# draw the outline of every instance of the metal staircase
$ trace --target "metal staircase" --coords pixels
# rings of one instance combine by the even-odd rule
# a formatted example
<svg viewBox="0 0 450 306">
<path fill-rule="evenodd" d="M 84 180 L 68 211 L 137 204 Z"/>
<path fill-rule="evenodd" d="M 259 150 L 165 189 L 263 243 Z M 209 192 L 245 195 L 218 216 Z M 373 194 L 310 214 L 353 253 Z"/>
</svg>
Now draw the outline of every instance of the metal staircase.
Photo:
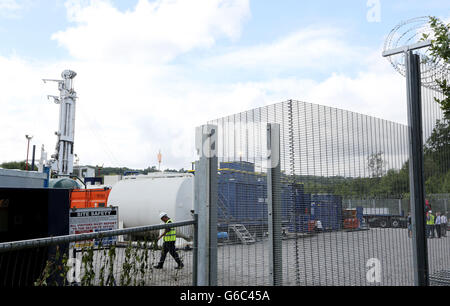
<svg viewBox="0 0 450 306">
<path fill-rule="evenodd" d="M 251 244 L 256 242 L 252 235 L 249 232 L 246 227 L 242 224 L 230 224 L 229 227 L 229 232 L 231 228 L 236 234 L 243 244 Z"/>
</svg>

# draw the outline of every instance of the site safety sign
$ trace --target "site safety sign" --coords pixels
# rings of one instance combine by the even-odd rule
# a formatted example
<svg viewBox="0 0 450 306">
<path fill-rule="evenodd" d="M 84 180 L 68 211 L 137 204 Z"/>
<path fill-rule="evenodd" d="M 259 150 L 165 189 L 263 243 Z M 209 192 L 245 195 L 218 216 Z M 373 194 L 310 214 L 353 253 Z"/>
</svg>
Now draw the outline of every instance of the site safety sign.
<svg viewBox="0 0 450 306">
<path fill-rule="evenodd" d="M 71 209 L 69 217 L 69 234 L 81 234 L 99 232 L 118 229 L 118 207 L 106 207 L 102 208 L 83 208 Z M 110 245 L 117 242 L 117 236 L 112 237 L 107 237 L 102 239 L 95 239 L 71 243 L 71 247 L 80 248 L 95 246 L 99 245 L 101 240 L 101 245 L 103 246 Z"/>
</svg>

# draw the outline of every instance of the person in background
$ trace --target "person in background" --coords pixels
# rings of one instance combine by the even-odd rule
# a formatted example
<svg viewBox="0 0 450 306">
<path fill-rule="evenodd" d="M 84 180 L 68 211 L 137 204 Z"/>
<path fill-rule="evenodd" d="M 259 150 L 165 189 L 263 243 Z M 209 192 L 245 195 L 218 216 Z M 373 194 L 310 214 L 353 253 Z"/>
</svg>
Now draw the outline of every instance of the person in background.
<svg viewBox="0 0 450 306">
<path fill-rule="evenodd" d="M 180 259 L 175 247 L 176 235 L 176 228 L 168 228 L 158 237 L 157 241 L 163 237 L 164 237 L 163 249 L 161 253 L 160 261 L 159 261 L 158 265 L 154 266 L 155 269 L 162 269 L 167 253 L 170 253 L 173 258 L 174 258 L 178 265 L 175 269 L 180 269 L 184 267 L 184 265 Z M 161 220 L 166 224 L 173 222 L 166 213 L 162 212 L 160 215 Z"/>
<path fill-rule="evenodd" d="M 425 202 L 425 207 L 426 211 L 430 211 L 431 209 L 431 204 L 430 204 L 428 199 L 426 199 Z"/>
<path fill-rule="evenodd" d="M 447 226 L 448 220 L 446 214 L 447 216 L 447 212 L 446 211 L 443 215 L 442 213 L 441 220 L 441 233 L 443 237 L 446 237 L 447 235 Z"/>
<path fill-rule="evenodd" d="M 412 221 L 411 212 L 408 212 L 407 223 L 408 233 L 408 237 L 411 238 L 412 238 Z"/>
<path fill-rule="evenodd" d="M 435 224 L 435 229 L 437 236 L 437 238 L 441 238 L 441 219 L 440 212 L 438 212 L 436 213 Z"/>
<path fill-rule="evenodd" d="M 323 229 L 322 224 L 320 220 L 317 220 L 315 224 L 315 229 L 316 233 L 318 233 L 323 232 Z"/>
<path fill-rule="evenodd" d="M 431 210 L 429 210 L 426 216 L 426 224 L 427 234 L 427 238 L 434 238 L 434 230 L 435 216 L 433 215 Z"/>
</svg>

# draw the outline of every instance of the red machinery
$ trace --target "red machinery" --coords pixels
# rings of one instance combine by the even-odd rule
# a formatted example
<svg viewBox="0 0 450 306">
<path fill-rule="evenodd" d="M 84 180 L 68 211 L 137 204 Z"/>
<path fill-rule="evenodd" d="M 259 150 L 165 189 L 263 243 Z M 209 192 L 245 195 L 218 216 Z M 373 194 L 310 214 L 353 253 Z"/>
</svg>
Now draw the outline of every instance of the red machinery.
<svg viewBox="0 0 450 306">
<path fill-rule="evenodd" d="M 357 211 L 355 210 L 347 209 L 343 211 L 343 220 L 344 218 L 343 227 L 345 229 L 355 229 L 359 228 L 360 224 L 359 220 L 357 217 Z"/>
</svg>

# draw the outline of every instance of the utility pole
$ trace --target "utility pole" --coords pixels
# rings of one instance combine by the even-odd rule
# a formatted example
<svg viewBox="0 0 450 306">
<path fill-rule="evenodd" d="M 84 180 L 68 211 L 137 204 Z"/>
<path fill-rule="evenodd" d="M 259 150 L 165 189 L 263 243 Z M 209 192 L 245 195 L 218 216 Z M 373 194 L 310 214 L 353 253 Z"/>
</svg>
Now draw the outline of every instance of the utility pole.
<svg viewBox="0 0 450 306">
<path fill-rule="evenodd" d="M 34 171 L 35 161 L 35 153 L 36 145 L 33 145 L 32 158 L 31 171 Z"/>
<path fill-rule="evenodd" d="M 25 135 L 25 136 L 27 140 L 27 152 L 26 163 L 25 168 L 26 166 L 25 170 L 28 171 L 28 163 L 29 147 L 30 141 L 33 137 L 34 136 Z"/>
</svg>

